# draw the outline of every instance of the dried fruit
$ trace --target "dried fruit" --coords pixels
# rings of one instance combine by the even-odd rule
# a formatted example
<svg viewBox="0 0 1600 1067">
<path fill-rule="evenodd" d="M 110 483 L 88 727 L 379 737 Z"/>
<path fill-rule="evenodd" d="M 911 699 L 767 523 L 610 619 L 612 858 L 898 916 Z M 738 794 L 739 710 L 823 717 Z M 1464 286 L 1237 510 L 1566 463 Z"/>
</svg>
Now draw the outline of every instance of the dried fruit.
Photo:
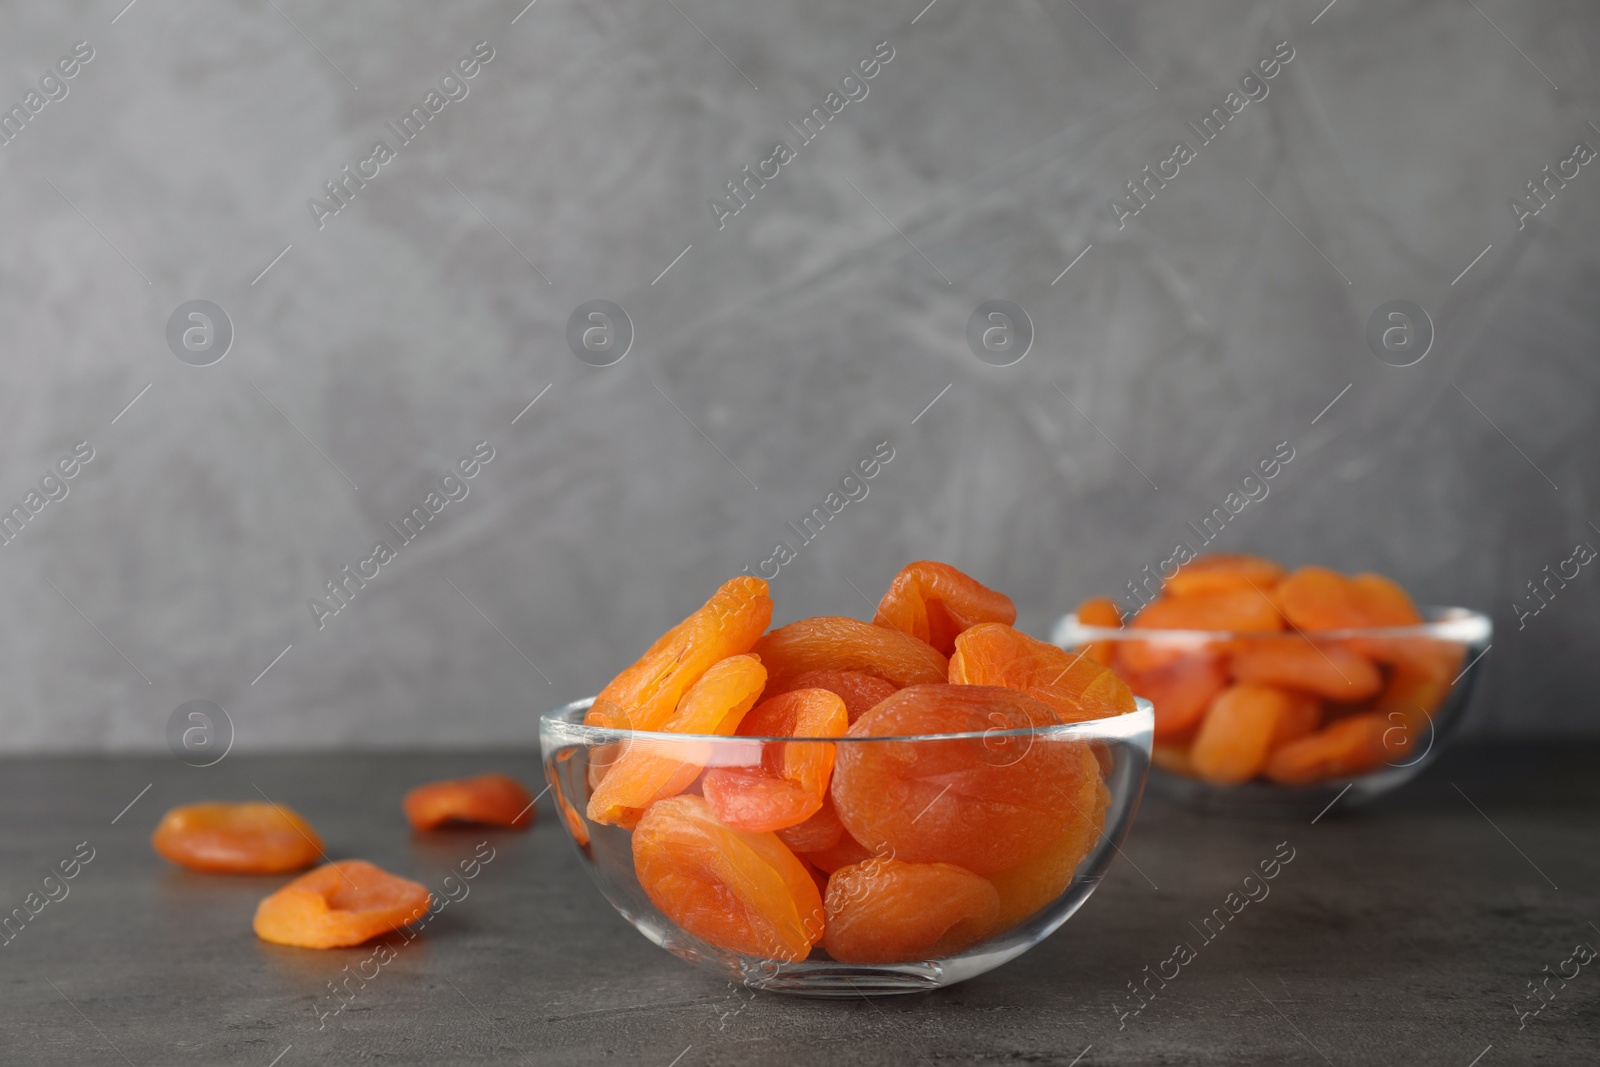
<svg viewBox="0 0 1600 1067">
<path fill-rule="evenodd" d="M 673 922 L 697 938 L 729 952 L 771 960 L 790 961 L 804 959 L 823 930 L 821 895 L 806 866 L 773 834 L 735 830 L 718 823 L 704 798 L 685 794 L 653 803 L 634 829 L 632 848 L 638 880 L 654 905 Z"/>
<path fill-rule="evenodd" d="M 1075 722 L 1129 713 L 1136 709 L 1133 692 L 1114 671 L 1084 654 L 1066 651 L 1054 645 L 1038 641 L 1004 624 L 986 623 L 972 627 L 958 637 L 949 670 L 949 681 L 954 684 L 1002 686 L 1020 691 L 1052 707 L 1060 722 Z"/>
<path fill-rule="evenodd" d="M 1227 689 L 1212 702 L 1189 753 L 1196 775 L 1214 783 L 1228 785 L 1246 782 L 1261 772 L 1276 744 L 1309 732 L 1320 718 L 1320 706 L 1314 698 L 1271 686 L 1240 683 Z"/>
<path fill-rule="evenodd" d="M 300 815 L 282 806 L 265 802 L 215 802 L 176 807 L 165 814 L 152 835 L 151 843 L 157 853 L 177 865 L 198 871 L 256 874 L 274 874 L 304 869 L 317 862 L 323 853 L 323 842 Z"/>
<path fill-rule="evenodd" d="M 591 821 L 632 827 L 646 808 L 658 800 L 681 793 L 698 776 L 709 755 L 706 744 L 666 737 L 634 736 L 625 742 L 622 754 L 610 766 L 590 797 L 586 814 Z M 687 692 L 662 727 L 664 733 L 731 736 L 757 700 L 765 684 L 767 673 L 757 656 L 746 654 L 727 657 L 706 670 Z"/>
<path fill-rule="evenodd" d="M 404 813 L 414 829 L 425 831 L 450 823 L 482 824 L 523 829 L 532 825 L 535 815 L 534 798 L 521 784 L 504 774 L 492 773 L 466 779 L 438 781 L 418 786 L 407 793 L 403 801 Z"/>
<path fill-rule="evenodd" d="M 1327 568 L 1307 565 L 1292 573 L 1277 586 L 1273 596 L 1288 623 L 1299 630 L 1333 630 L 1362 627 L 1409 626 L 1422 621 L 1410 599 L 1395 583 L 1376 575 L 1364 574 L 1352 579 Z"/>
<path fill-rule="evenodd" d="M 1084 625 L 1101 628 L 1120 628 L 1122 624 L 1121 612 L 1114 601 L 1108 598 L 1090 598 L 1079 605 L 1075 613 L 1078 622 Z M 1089 658 L 1104 665 L 1110 665 L 1114 652 L 1114 642 L 1102 641 L 1086 645 L 1080 650 Z"/>
<path fill-rule="evenodd" d="M 876 626 L 850 618 L 822 616 L 801 620 L 771 631 L 756 641 L 751 651 L 760 657 L 776 683 L 785 685 L 792 676 L 816 670 L 855 670 L 885 679 L 897 687 L 943 682 L 947 671 L 947 658 L 922 640 L 885 627 Z"/>
<path fill-rule="evenodd" d="M 1373 769 L 1386 761 L 1400 758 L 1410 746 L 1411 739 L 1404 731 L 1378 713 L 1363 713 L 1340 719 L 1317 731 L 1285 744 L 1274 751 L 1265 764 L 1265 774 L 1281 784 L 1295 785 L 1328 779 L 1350 777 Z"/>
<path fill-rule="evenodd" d="M 1314 642 L 1300 635 L 1241 642 L 1232 657 L 1232 675 L 1238 681 L 1298 689 L 1342 702 L 1354 702 L 1368 699 L 1379 691 L 1383 683 L 1379 670 L 1370 660 L 1346 646 L 1331 642 Z"/>
<path fill-rule="evenodd" d="M 825 689 L 837 695 L 844 701 L 850 723 L 854 723 L 860 716 L 898 690 L 896 685 L 878 676 L 861 671 L 837 670 L 812 670 L 789 676 L 781 682 L 770 683 L 763 694 L 766 699 L 799 689 Z"/>
<path fill-rule="evenodd" d="M 346 860 L 326 865 L 306 873 L 264 899 L 256 910 L 253 925 L 257 937 L 273 943 L 319 949 L 352 946 L 398 929 L 422 917 L 430 905 L 431 895 L 423 885 L 388 873 L 364 860 Z"/>
<path fill-rule="evenodd" d="M 1198 557 L 1183 565 L 1172 577 L 1165 580 L 1164 592 L 1178 597 L 1227 589 L 1252 588 L 1262 592 L 1270 592 L 1285 575 L 1285 568 L 1272 561 L 1254 555 L 1217 553 Z"/>
<path fill-rule="evenodd" d="M 1076 793 L 1061 799 L 1073 816 L 1065 832 L 1037 856 L 1013 868 L 988 875 L 1000 898 L 1000 910 L 996 920 L 996 928 L 1008 928 L 1057 899 L 1068 888 L 1079 865 L 1101 837 L 1111 795 L 1100 776 L 1100 768 L 1091 750 L 1084 746 L 1081 757 L 1086 762 Z"/>
<path fill-rule="evenodd" d="M 849 737 L 890 737 L 953 734 L 976 735 L 961 738 L 841 745 L 831 788 L 837 813 L 852 837 L 872 852 L 913 863 L 952 863 L 979 874 L 1008 869 L 1036 855 L 1064 832 L 1074 816 L 1059 798 L 1074 795 L 1084 771 L 1081 743 L 1064 743 L 1032 731 L 1058 723 L 1051 706 L 1012 689 L 974 685 L 930 685 L 905 688 L 861 718 L 848 732 Z"/>
<path fill-rule="evenodd" d="M 1188 742 L 1212 701 L 1227 685 L 1229 672 L 1226 658 L 1217 652 L 1199 651 L 1189 653 L 1152 670 L 1136 670 L 1126 665 L 1119 655 L 1117 666 L 1135 694 L 1151 701 L 1154 709 L 1154 740 L 1159 743 Z"/>
<path fill-rule="evenodd" d="M 922 640 L 946 656 L 951 655 L 957 634 L 979 623 L 991 622 L 1009 625 L 1016 620 L 1016 608 L 1008 597 L 985 586 L 949 564 L 918 560 L 905 566 L 896 576 L 879 604 L 873 621 L 875 625 L 891 628 Z"/>
<path fill-rule="evenodd" d="M 701 781 L 702 791 L 715 817 L 729 827 L 752 831 L 774 831 L 798 825 L 820 811 L 835 761 L 834 745 L 825 742 L 797 741 L 762 744 L 760 767 L 718 767 L 707 770 Z M 840 737 L 849 726 L 844 702 L 834 693 L 819 689 L 798 690 L 767 700 L 745 716 L 738 733 L 753 737 Z"/>
<path fill-rule="evenodd" d="M 649 731 L 660 729 L 679 704 L 684 694 L 713 664 L 725 658 L 747 652 L 771 621 L 772 605 L 766 581 L 741 575 L 727 582 L 700 609 L 658 639 L 643 657 L 616 677 L 599 694 L 584 718 L 587 725 Z"/>
<path fill-rule="evenodd" d="M 822 945 L 833 959 L 847 963 L 884 963 L 934 959 L 956 954 L 992 932 L 1000 909 L 998 893 L 987 880 L 961 867 L 945 863 L 912 863 L 893 858 L 874 858 L 836 870 L 829 878 L 826 899 L 826 930 Z"/>
</svg>

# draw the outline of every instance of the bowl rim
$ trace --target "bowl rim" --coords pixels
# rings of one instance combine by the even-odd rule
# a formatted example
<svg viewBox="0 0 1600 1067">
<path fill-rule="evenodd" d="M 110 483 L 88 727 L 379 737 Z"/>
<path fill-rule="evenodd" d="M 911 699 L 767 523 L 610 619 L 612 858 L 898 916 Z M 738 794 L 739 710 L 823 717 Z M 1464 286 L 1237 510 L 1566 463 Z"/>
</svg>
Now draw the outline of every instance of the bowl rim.
<svg viewBox="0 0 1600 1067">
<path fill-rule="evenodd" d="M 1147 747 L 1154 723 L 1153 703 L 1143 697 L 1135 696 L 1136 710 L 1118 715 L 1067 723 L 1003 730 L 994 729 L 974 732 L 857 737 L 845 736 L 831 737 L 711 735 L 592 726 L 584 724 L 579 713 L 587 710 L 596 698 L 591 696 L 572 701 L 540 715 L 541 726 L 558 730 L 570 740 L 597 743 L 632 741 L 734 745 L 798 742 L 845 744 L 971 740 L 986 741 L 991 738 L 1044 737 L 1053 740 L 1103 741 L 1139 741 L 1142 736 Z"/>
<path fill-rule="evenodd" d="M 1314 630 L 1306 630 L 1296 627 L 1274 631 L 1247 631 L 1212 629 L 1169 629 L 1095 626 L 1080 622 L 1075 611 L 1060 617 L 1052 628 L 1052 643 L 1061 646 L 1107 641 L 1147 641 L 1177 643 L 1243 639 L 1260 640 L 1299 638 L 1314 640 L 1346 640 L 1358 638 L 1405 639 L 1425 638 L 1465 642 L 1487 641 L 1492 635 L 1493 623 L 1488 614 L 1466 607 L 1426 606 L 1418 609 L 1425 619 L 1423 623 L 1401 626 L 1377 626 Z"/>
</svg>

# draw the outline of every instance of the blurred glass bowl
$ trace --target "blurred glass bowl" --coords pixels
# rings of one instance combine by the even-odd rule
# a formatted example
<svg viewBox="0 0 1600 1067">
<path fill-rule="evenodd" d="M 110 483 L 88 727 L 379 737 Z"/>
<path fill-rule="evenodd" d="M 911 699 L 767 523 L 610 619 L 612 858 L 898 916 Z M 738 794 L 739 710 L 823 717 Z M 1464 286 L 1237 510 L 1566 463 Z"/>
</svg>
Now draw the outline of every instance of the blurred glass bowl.
<svg viewBox="0 0 1600 1067">
<path fill-rule="evenodd" d="M 1489 644 L 1493 625 L 1486 615 L 1462 607 L 1423 608 L 1421 625 L 1264 633 L 1090 626 L 1071 613 L 1057 621 L 1050 640 L 1067 649 L 1087 648 L 1119 672 L 1135 692 L 1154 703 L 1155 717 L 1151 790 L 1203 812 L 1273 816 L 1310 814 L 1367 803 L 1418 775 L 1435 757 L 1464 716 L 1477 673 L 1476 663 Z M 1330 672 L 1344 677 L 1333 657 L 1358 656 L 1377 666 L 1382 683 L 1376 696 L 1343 702 L 1326 693 L 1321 698 L 1325 726 L 1361 715 L 1372 754 L 1366 766 L 1329 774 L 1312 781 L 1284 782 L 1260 776 L 1243 782 L 1208 781 L 1193 765 L 1188 752 L 1210 701 L 1222 687 L 1239 680 L 1241 654 L 1253 663 L 1245 673 L 1251 681 L 1270 681 L 1277 650 L 1308 643 L 1323 652 Z M 1298 689 L 1286 679 L 1282 688 Z"/>
<path fill-rule="evenodd" d="M 903 737 L 759 738 L 654 733 L 586 726 L 582 720 L 591 700 L 580 700 L 542 716 L 541 744 L 547 777 L 563 820 L 597 886 L 621 915 L 650 940 L 686 961 L 753 988 L 824 997 L 849 997 L 931 990 L 982 974 L 1022 954 L 1061 926 L 1093 892 L 1132 821 L 1146 778 L 1153 718 L 1149 702 L 1120 717 L 1056 726 Z M 641 884 L 633 831 L 586 818 L 593 787 L 623 758 L 677 761 L 694 777 L 704 768 L 760 769 L 779 745 L 833 746 L 837 769 L 869 760 L 876 766 L 933 767 L 964 789 L 933 797 L 913 822 L 927 817 L 921 827 L 956 826 L 986 846 L 1003 837 L 1003 828 L 986 825 L 986 808 L 967 791 L 1022 785 L 1060 792 L 1062 804 L 1037 806 L 1068 829 L 1025 862 L 982 878 L 963 870 L 956 875 L 1002 907 L 958 938 L 956 927 L 922 955 L 882 962 L 840 962 L 822 944 L 830 914 L 821 906 L 802 918 L 814 944 L 803 958 L 785 959 L 737 950 L 731 939 L 703 926 L 706 916 L 684 909 L 675 921 Z M 744 906 L 757 878 L 735 862 L 751 842 L 738 838 L 714 858 L 724 876 L 721 912 Z M 827 850 L 798 853 L 819 897 L 849 907 L 852 893 L 845 886 L 826 896 L 819 867 L 848 856 Z M 664 804 L 676 812 L 705 812 L 700 776 L 676 797 L 658 800 L 646 811 L 645 820 Z M 917 900 L 915 913 L 946 906 L 943 893 Z M 694 864 L 688 847 L 681 850 L 687 868 Z M 763 864 L 759 876 L 771 878 L 770 866 Z"/>
</svg>

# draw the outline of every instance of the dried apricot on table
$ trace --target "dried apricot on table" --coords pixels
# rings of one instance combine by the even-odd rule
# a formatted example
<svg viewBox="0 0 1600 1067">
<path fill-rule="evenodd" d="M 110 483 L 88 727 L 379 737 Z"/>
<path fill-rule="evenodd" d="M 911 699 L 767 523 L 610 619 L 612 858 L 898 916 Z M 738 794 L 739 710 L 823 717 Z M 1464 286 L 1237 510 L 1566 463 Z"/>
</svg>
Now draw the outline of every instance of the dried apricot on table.
<svg viewBox="0 0 1600 1067">
<path fill-rule="evenodd" d="M 587 815 L 591 821 L 632 827 L 641 813 L 655 801 L 681 793 L 698 776 L 710 754 L 706 743 L 658 736 L 634 736 L 623 742 L 620 755 L 610 765 L 588 800 Z M 760 696 L 768 674 L 756 655 L 745 654 L 728 657 L 713 665 L 690 687 L 661 729 L 665 734 L 731 735 Z"/>
<path fill-rule="evenodd" d="M 1059 724 L 1051 706 L 1010 688 L 974 685 L 928 685 L 903 689 L 858 720 L 846 736 L 855 738 L 919 736 L 919 740 L 840 744 L 831 791 L 838 815 L 853 839 L 872 852 L 914 863 L 950 862 L 979 874 L 1011 868 L 1037 854 L 1066 830 L 1074 815 L 1061 797 L 1074 795 L 1085 769 L 1081 743 L 1065 743 L 1034 730 Z M 935 741 L 922 735 L 964 734 L 969 736 Z"/>
<path fill-rule="evenodd" d="M 1298 635 L 1241 641 L 1232 656 L 1232 675 L 1238 681 L 1299 689 L 1342 702 L 1354 702 L 1368 699 L 1379 691 L 1383 682 L 1380 672 L 1372 661 L 1343 644 L 1316 642 Z"/>
<path fill-rule="evenodd" d="M 757 832 L 778 830 L 799 825 L 821 809 L 835 760 L 834 744 L 814 741 L 768 742 L 761 746 L 760 767 L 715 767 L 707 770 L 702 779 L 702 792 L 717 819 L 729 827 Z M 767 700 L 744 717 L 737 733 L 753 737 L 840 737 L 849 726 L 845 704 L 835 693 L 820 689 L 801 689 Z"/>
<path fill-rule="evenodd" d="M 898 631 L 843 617 L 822 616 L 800 620 L 769 632 L 756 641 L 751 651 L 760 657 L 775 682 L 786 683 L 791 676 L 822 669 L 857 671 L 880 677 L 899 687 L 944 682 L 947 669 L 947 658 L 924 641 Z"/>
<path fill-rule="evenodd" d="M 355 945 L 403 927 L 423 916 L 432 898 L 424 885 L 393 875 L 362 860 L 346 860 L 326 865 L 304 874 L 260 902 L 252 925 L 257 936 L 272 943 L 322 949 Z"/>
<path fill-rule="evenodd" d="M 1110 801 L 1110 793 L 1099 774 L 1099 765 L 1087 745 L 1081 747 L 1084 771 L 1076 793 L 1061 800 L 1074 815 L 1065 832 L 1040 854 L 1018 866 L 986 876 L 999 894 L 1000 908 L 995 929 L 1006 929 L 1055 900 L 1068 888 L 1079 865 L 1100 839 Z"/>
<path fill-rule="evenodd" d="M 727 657 L 747 653 L 771 621 L 772 605 L 766 581 L 741 575 L 725 583 L 700 609 L 659 638 L 636 663 L 624 670 L 599 693 L 585 717 L 586 725 L 650 731 L 661 729 L 692 685 L 715 663 Z"/>
<path fill-rule="evenodd" d="M 950 683 L 1003 686 L 1022 692 L 1052 707 L 1060 722 L 1076 722 L 1128 713 L 1135 710 L 1134 695 L 1126 682 L 1108 667 L 1084 654 L 1069 651 L 1034 639 L 1004 624 L 986 623 L 972 627 L 958 637 L 949 670 Z"/>
<path fill-rule="evenodd" d="M 1275 744 L 1291 736 L 1308 732 L 1307 723 L 1320 707 L 1314 698 L 1268 685 L 1239 684 L 1225 690 L 1212 702 L 1188 755 L 1198 777 L 1217 784 L 1239 784 L 1257 776 L 1265 765 Z"/>
<path fill-rule="evenodd" d="M 323 853 L 323 842 L 299 814 L 276 804 L 264 802 L 225 803 L 215 802 L 176 807 L 165 814 L 150 839 L 157 854 L 180 866 L 199 871 L 259 874 L 274 874 L 304 869 L 317 862 Z"/>
<path fill-rule="evenodd" d="M 782 681 L 769 684 L 762 696 L 769 698 L 800 689 L 825 689 L 837 695 L 844 701 L 850 723 L 854 723 L 863 714 L 895 692 L 898 687 L 893 683 L 875 675 L 856 670 L 812 670 L 789 676 Z"/>
<path fill-rule="evenodd" d="M 955 567 L 934 561 L 916 561 L 902 568 L 879 603 L 872 623 L 911 635 L 927 643 L 947 657 L 952 652 L 956 636 L 977 623 L 992 622 L 1009 625 L 1017 619 L 1015 605 L 1008 597 L 980 583 Z"/>
<path fill-rule="evenodd" d="M 1244 587 L 1269 592 L 1287 573 L 1282 566 L 1268 559 L 1246 554 L 1215 553 L 1197 557 L 1184 565 L 1170 578 L 1165 579 L 1164 590 L 1177 597 L 1223 589 Z"/>
<path fill-rule="evenodd" d="M 775 835 L 730 829 L 717 821 L 703 797 L 682 795 L 656 802 L 644 814 L 633 833 L 632 848 L 638 880 L 653 904 L 677 925 L 699 939 L 727 951 L 769 960 L 792 961 L 803 959 L 823 932 L 821 895 L 807 868 Z"/>
<path fill-rule="evenodd" d="M 1386 761 L 1400 758 L 1410 746 L 1411 737 L 1379 713 L 1361 713 L 1338 720 L 1315 732 L 1284 744 L 1272 753 L 1265 766 L 1265 775 L 1281 784 L 1303 784 L 1326 779 L 1350 777 L 1371 770 Z"/>
<path fill-rule="evenodd" d="M 987 880 L 958 866 L 945 863 L 914 863 L 883 857 L 840 868 L 829 877 L 826 899 L 826 927 L 822 945 L 834 960 L 845 963 L 885 963 L 935 959 L 955 954 L 992 933 L 1001 906 L 997 892 Z"/>
<path fill-rule="evenodd" d="M 520 783 L 503 774 L 492 773 L 466 779 L 437 781 L 418 786 L 407 793 L 403 801 L 404 813 L 414 829 L 426 831 L 451 823 L 481 824 L 522 829 L 531 826 L 534 820 L 534 798 Z"/>
</svg>

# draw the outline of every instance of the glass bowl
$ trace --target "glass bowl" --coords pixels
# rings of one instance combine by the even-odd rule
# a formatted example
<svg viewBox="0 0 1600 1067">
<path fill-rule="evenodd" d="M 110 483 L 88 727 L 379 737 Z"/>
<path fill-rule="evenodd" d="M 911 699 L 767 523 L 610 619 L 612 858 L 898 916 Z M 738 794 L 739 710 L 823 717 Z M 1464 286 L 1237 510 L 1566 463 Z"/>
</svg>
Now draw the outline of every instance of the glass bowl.
<svg viewBox="0 0 1600 1067">
<path fill-rule="evenodd" d="M 1119 672 L 1136 693 L 1151 700 L 1155 709 L 1151 786 L 1154 792 L 1204 812 L 1294 816 L 1362 805 L 1410 780 L 1432 761 L 1463 718 L 1482 656 L 1489 646 L 1493 623 L 1484 614 L 1461 607 L 1421 608 L 1421 625 L 1264 633 L 1100 627 L 1084 624 L 1072 613 L 1057 621 L 1050 640 L 1063 648 L 1085 648 Z M 1326 772 L 1305 780 L 1307 761 L 1266 762 L 1283 780 L 1274 780 L 1265 772 L 1244 781 L 1208 780 L 1194 765 L 1192 744 L 1217 692 L 1241 680 L 1284 688 L 1318 700 L 1323 728 L 1353 719 L 1341 732 L 1368 753 L 1325 763 Z M 1301 672 L 1321 676 L 1322 694 L 1312 694 L 1293 684 L 1296 658 Z M 1367 694 L 1375 676 L 1379 690 Z"/>
<path fill-rule="evenodd" d="M 564 824 L 602 894 L 642 935 L 682 959 L 752 988 L 828 998 L 929 991 L 985 973 L 1035 946 L 1070 918 L 1097 886 L 1134 816 L 1148 770 L 1153 711 L 1146 700 L 1123 716 L 1063 725 L 898 737 L 760 738 L 671 734 L 585 726 L 583 714 L 593 700 L 579 700 L 542 716 L 541 745 L 547 777 Z M 692 841 L 660 830 L 669 823 L 679 831 L 711 811 L 703 791 L 717 792 L 718 781 L 771 766 L 786 755 L 831 757 L 834 764 L 825 814 L 842 791 L 851 796 L 899 797 L 901 807 L 872 807 L 895 825 L 898 843 L 871 855 L 845 831 L 833 847 L 801 852 L 827 837 L 805 837 L 823 817 L 776 832 L 727 831 L 719 824 Z M 958 911 L 964 916 L 933 944 L 914 938 L 893 948 L 862 951 L 883 927 L 865 924 L 872 915 L 897 915 L 868 879 L 847 876 L 870 868 L 877 875 L 930 877 L 899 916 Z M 796 921 L 803 925 L 799 949 L 765 950 L 727 936 L 718 913 L 739 912 L 752 900 L 769 900 L 773 871 L 788 872 L 783 886 L 807 878 L 784 916 L 792 945 Z M 589 798 L 605 775 L 648 762 L 678 795 L 656 799 L 630 829 L 588 818 Z M 951 841 L 990 873 L 982 877 L 917 852 Z M 698 911 L 673 902 L 685 879 L 709 879 L 718 887 Z M 904 788 L 874 784 L 883 768 L 899 769 Z M 828 895 L 826 867 L 845 872 Z M 660 908 L 641 880 L 641 870 L 669 910 Z M 985 804 L 984 799 L 1009 792 L 1013 803 Z M 662 875 L 663 865 L 680 868 L 677 884 Z M 1051 834 L 1018 836 L 1018 831 L 1045 827 Z M 832 943 L 849 961 L 832 958 L 824 942 Z M 859 935 L 850 943 L 843 911 Z M 1018 823 L 1018 796 L 1028 814 Z M 1011 865 L 1017 851 L 1029 858 Z"/>
</svg>

